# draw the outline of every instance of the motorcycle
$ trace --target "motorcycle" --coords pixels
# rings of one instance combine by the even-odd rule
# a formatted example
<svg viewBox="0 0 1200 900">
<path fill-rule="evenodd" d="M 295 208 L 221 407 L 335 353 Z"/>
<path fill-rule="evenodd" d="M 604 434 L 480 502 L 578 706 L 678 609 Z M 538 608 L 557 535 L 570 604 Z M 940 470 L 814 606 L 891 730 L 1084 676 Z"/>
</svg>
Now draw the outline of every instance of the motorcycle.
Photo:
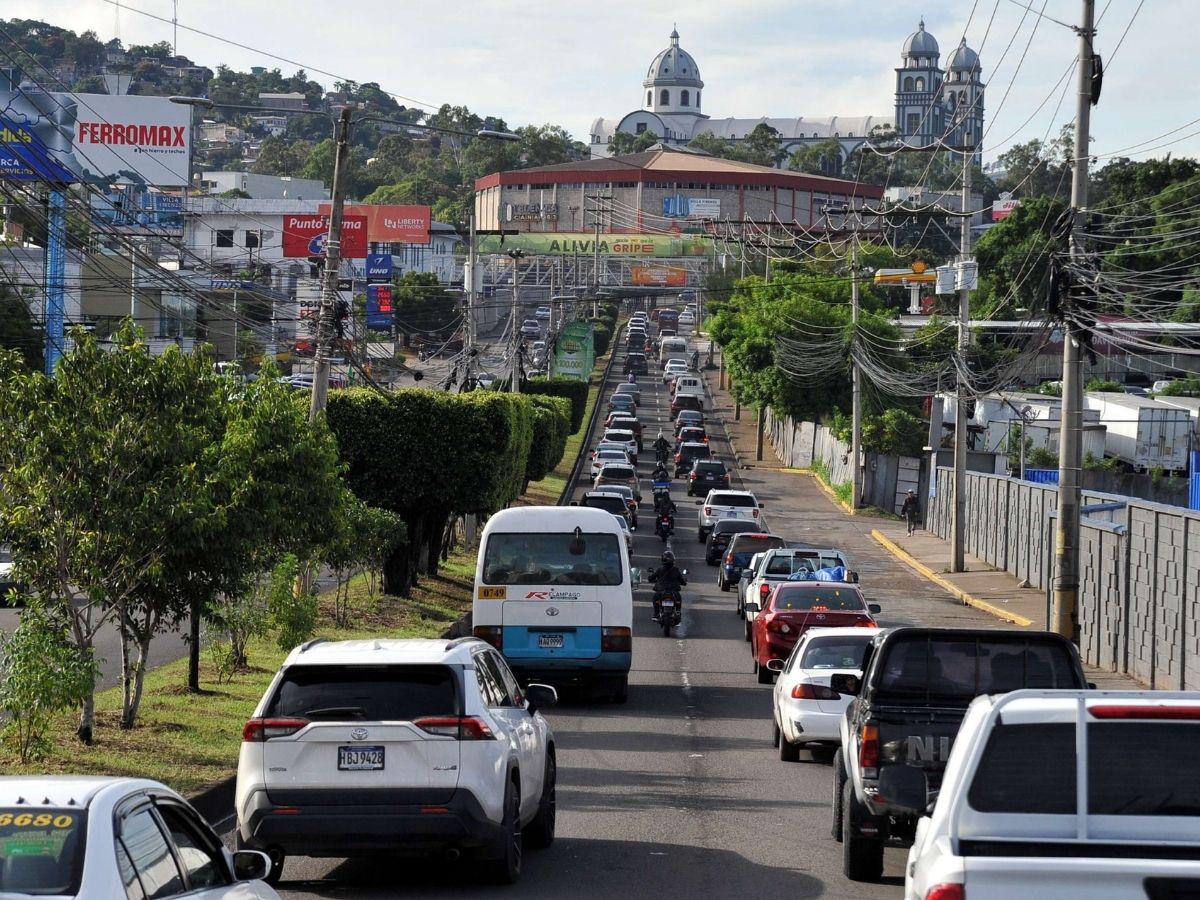
<svg viewBox="0 0 1200 900">
<path fill-rule="evenodd" d="M 665 471 L 670 455 L 670 448 L 656 448 L 655 452 L 656 458 L 656 465 L 664 469 Z"/>
<path fill-rule="evenodd" d="M 677 590 L 661 593 L 656 590 L 654 600 L 656 621 L 662 626 L 664 637 L 670 637 L 672 627 L 679 625 L 682 619 L 682 594 Z M 682 574 L 686 575 L 686 570 L 682 570 Z"/>
<path fill-rule="evenodd" d="M 657 514 L 655 532 L 661 539 L 665 543 L 673 533 L 673 517 L 668 513 L 664 512 Z"/>
</svg>

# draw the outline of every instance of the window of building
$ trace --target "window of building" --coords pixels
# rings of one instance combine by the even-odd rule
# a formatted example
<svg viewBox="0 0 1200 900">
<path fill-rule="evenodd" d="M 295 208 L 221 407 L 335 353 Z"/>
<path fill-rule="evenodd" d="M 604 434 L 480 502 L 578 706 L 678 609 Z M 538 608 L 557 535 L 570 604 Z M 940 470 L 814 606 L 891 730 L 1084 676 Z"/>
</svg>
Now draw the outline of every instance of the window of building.
<svg viewBox="0 0 1200 900">
<path fill-rule="evenodd" d="M 234 245 L 234 231 L 231 229 L 227 230 L 217 230 L 215 234 L 215 246 L 219 248 L 232 248 Z"/>
<path fill-rule="evenodd" d="M 920 126 L 920 114 L 915 112 L 909 112 L 906 118 L 905 133 L 910 136 L 916 134 Z"/>
<path fill-rule="evenodd" d="M 685 89 L 681 92 L 680 105 L 685 107 L 690 105 L 690 95 L 689 91 Z"/>
<path fill-rule="evenodd" d="M 903 81 L 903 90 L 907 92 L 911 92 L 914 88 L 914 82 L 912 76 L 906 76 Z"/>
<path fill-rule="evenodd" d="M 646 123 L 640 122 L 635 125 L 635 134 L 641 134 L 645 132 L 647 127 Z"/>
<path fill-rule="evenodd" d="M 653 101 L 652 100 L 652 91 L 647 90 L 646 105 L 651 106 Z"/>
<path fill-rule="evenodd" d="M 696 94 L 696 105 L 695 103 L 697 109 L 701 106 L 701 92 L 698 90 Z"/>
<path fill-rule="evenodd" d="M 915 89 L 918 91 L 925 91 L 925 81 L 923 77 L 917 77 L 915 81 Z"/>
<path fill-rule="evenodd" d="M 660 105 L 669 105 L 669 90 L 663 89 L 660 94 Z"/>
<path fill-rule="evenodd" d="M 262 235 L 260 231 L 254 230 L 248 230 L 245 234 L 245 247 L 249 249 L 257 249 L 261 247 Z"/>
</svg>

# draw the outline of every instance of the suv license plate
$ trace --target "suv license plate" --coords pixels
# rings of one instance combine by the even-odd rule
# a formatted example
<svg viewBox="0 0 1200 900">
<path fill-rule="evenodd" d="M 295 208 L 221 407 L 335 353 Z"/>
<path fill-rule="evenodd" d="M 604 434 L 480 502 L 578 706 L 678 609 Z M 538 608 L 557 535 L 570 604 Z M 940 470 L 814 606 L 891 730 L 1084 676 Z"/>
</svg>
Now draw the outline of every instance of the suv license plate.
<svg viewBox="0 0 1200 900">
<path fill-rule="evenodd" d="M 562 634 L 540 634 L 538 637 L 538 648 L 562 648 L 564 645 L 564 638 Z"/>
<path fill-rule="evenodd" d="M 384 746 L 339 746 L 338 751 L 338 769 L 344 771 L 382 770 L 384 766 Z"/>
</svg>

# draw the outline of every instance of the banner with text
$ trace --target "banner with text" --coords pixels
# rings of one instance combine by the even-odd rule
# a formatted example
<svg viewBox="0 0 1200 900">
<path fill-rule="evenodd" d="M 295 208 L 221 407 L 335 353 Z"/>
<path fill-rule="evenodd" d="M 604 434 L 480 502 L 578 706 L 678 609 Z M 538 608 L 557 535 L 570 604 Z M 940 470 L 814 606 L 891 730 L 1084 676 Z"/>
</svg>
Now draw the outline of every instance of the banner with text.
<svg viewBox="0 0 1200 900">
<path fill-rule="evenodd" d="M 289 258 L 321 256 L 325 255 L 325 245 L 328 237 L 329 219 L 327 215 L 301 214 L 288 214 L 283 217 L 283 255 Z M 341 249 L 341 257 L 348 259 L 364 259 L 367 255 L 367 220 L 364 216 L 345 215 L 343 219 Z"/>
<path fill-rule="evenodd" d="M 635 265 L 630 267 L 631 285 L 640 286 L 682 287 L 688 284 L 688 274 L 687 269 L 680 267 L 660 265 L 644 266 Z"/>
<path fill-rule="evenodd" d="M 555 342 L 554 376 L 574 380 L 585 381 L 589 379 L 595 363 L 594 342 L 594 332 L 591 324 L 583 320 L 578 320 L 567 324 Z"/>
<path fill-rule="evenodd" d="M 393 290 L 391 285 L 377 284 L 371 284 L 367 286 L 366 301 L 366 327 L 376 329 L 390 329 L 393 323 Z"/>
<path fill-rule="evenodd" d="M 431 210 L 430 206 L 383 204 L 349 204 L 344 208 L 347 215 L 364 216 L 367 221 L 367 240 L 371 242 L 390 243 L 429 244 L 430 238 Z M 322 203 L 317 210 L 322 215 L 329 215 L 331 207 L 329 203 Z"/>
<path fill-rule="evenodd" d="M 623 256 L 673 258 L 711 256 L 713 252 L 713 241 L 701 235 L 675 234 L 627 234 L 601 234 L 599 241 L 599 253 L 603 256 Z M 528 254 L 541 255 L 573 255 L 588 256 L 593 254 L 597 245 L 594 235 L 586 233 L 525 233 L 504 236 L 503 244 L 499 235 L 483 235 L 478 238 L 479 253 L 498 254 L 518 248 Z"/>
</svg>

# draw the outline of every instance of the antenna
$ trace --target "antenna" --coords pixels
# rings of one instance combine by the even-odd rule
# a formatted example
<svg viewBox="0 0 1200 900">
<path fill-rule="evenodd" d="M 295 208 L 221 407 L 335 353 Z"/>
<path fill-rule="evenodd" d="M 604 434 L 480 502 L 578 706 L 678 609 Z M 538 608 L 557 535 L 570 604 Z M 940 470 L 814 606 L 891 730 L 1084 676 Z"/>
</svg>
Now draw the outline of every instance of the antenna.
<svg viewBox="0 0 1200 900">
<path fill-rule="evenodd" d="M 173 32 L 173 55 L 178 57 L 178 0 L 172 0 L 173 6 L 173 14 L 172 18 Z"/>
<path fill-rule="evenodd" d="M 121 7 L 120 0 L 116 0 L 114 4 L 114 37 L 120 42 L 120 9 Z"/>
</svg>

